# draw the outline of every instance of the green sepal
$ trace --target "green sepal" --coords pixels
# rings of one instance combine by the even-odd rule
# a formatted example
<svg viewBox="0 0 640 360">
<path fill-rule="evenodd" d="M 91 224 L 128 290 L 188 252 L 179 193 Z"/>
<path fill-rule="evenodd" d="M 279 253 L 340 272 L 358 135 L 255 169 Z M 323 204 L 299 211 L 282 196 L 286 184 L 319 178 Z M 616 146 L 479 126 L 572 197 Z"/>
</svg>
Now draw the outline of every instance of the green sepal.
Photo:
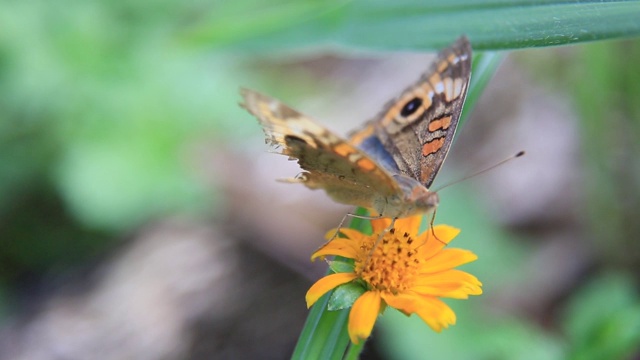
<svg viewBox="0 0 640 360">
<path fill-rule="evenodd" d="M 335 260 L 328 262 L 331 271 L 335 273 L 347 273 L 354 272 L 354 266 L 353 261 Z"/>
<path fill-rule="evenodd" d="M 351 307 L 358 297 L 360 297 L 366 290 L 361 283 L 357 282 L 350 282 L 336 287 L 331 296 L 328 303 L 327 310 L 332 311 L 346 309 Z"/>
</svg>

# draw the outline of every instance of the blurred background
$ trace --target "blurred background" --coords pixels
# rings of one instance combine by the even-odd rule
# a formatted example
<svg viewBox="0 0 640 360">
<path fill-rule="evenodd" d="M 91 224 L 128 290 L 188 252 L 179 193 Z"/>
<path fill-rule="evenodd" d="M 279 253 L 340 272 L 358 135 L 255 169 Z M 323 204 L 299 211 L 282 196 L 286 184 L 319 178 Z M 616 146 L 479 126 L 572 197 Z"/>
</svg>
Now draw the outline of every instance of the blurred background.
<svg viewBox="0 0 640 360">
<path fill-rule="evenodd" d="M 253 24 L 255 12 L 270 10 L 251 2 L 97 1 L 1 1 L 0 5 L 0 359 L 282 359 L 290 356 L 307 313 L 304 301 L 305 290 L 327 270 L 325 265 L 307 260 L 328 229 L 336 226 L 349 207 L 332 203 L 322 192 L 274 181 L 299 173 L 296 163 L 268 152 L 258 122 L 237 106 L 241 85 L 278 97 L 342 135 L 375 116 L 384 103 L 427 70 L 433 54 L 416 51 L 372 51 L 350 46 L 304 46 L 317 32 L 288 33 L 291 46 L 274 46 L 276 40 L 247 42 L 247 27 L 224 16 L 225 12 L 246 13 L 246 21 Z M 435 189 L 524 149 L 527 155 L 480 176 L 443 189 L 436 221 L 463 229 L 452 246 L 471 249 L 480 259 L 463 267 L 484 282 L 484 295 L 465 301 L 448 301 L 458 315 L 458 325 L 436 335 L 421 320 L 387 311 L 362 357 L 369 359 L 640 359 L 640 301 L 638 290 L 640 256 L 640 41 L 621 40 L 509 53 L 460 130 L 447 162 L 435 182 Z M 204 24 L 210 27 L 206 40 L 193 30 Z"/>
</svg>

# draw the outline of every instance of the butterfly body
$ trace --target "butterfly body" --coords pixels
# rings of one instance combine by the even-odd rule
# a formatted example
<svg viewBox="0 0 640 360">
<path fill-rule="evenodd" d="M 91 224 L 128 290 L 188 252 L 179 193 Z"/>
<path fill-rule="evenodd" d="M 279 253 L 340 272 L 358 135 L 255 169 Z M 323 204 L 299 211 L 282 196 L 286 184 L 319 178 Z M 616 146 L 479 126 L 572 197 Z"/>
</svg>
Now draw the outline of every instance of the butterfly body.
<svg viewBox="0 0 640 360">
<path fill-rule="evenodd" d="M 297 160 L 304 172 L 286 181 L 303 184 L 312 189 L 323 189 L 334 201 L 372 209 L 383 217 L 400 218 L 434 210 L 439 202 L 438 195 L 428 189 L 444 161 L 452 141 L 467 91 L 471 70 L 471 48 L 467 39 L 462 37 L 450 47 L 442 51 L 429 71 L 397 98 L 387 104 L 379 115 L 351 134 L 349 139 L 343 139 L 304 115 L 275 99 L 248 89 L 241 90 L 244 101 L 241 105 L 258 118 L 266 134 L 266 142 L 282 154 Z"/>
</svg>

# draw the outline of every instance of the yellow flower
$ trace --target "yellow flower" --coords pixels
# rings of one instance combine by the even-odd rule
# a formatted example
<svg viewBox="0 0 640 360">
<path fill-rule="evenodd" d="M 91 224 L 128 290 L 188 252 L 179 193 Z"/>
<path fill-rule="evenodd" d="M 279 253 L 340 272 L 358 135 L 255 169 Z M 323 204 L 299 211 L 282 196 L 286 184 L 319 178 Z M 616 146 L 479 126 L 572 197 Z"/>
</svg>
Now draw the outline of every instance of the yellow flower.
<svg viewBox="0 0 640 360">
<path fill-rule="evenodd" d="M 391 224 L 391 219 L 377 219 L 371 221 L 373 235 L 366 235 L 354 229 L 339 229 L 346 238 L 337 238 L 327 244 L 312 255 L 312 259 L 331 255 L 349 258 L 354 260 L 352 271 L 327 275 L 316 282 L 307 292 L 306 299 L 308 307 L 312 306 L 320 297 L 337 286 L 354 281 L 363 285 L 366 291 L 355 300 L 350 311 L 348 323 L 348 331 L 352 342 L 356 344 L 370 335 L 378 315 L 388 305 L 408 315 L 415 313 L 433 329 L 438 332 L 456 322 L 455 313 L 439 298 L 443 297 L 461 299 L 466 299 L 470 295 L 478 295 L 482 294 L 481 283 L 475 276 L 453 268 L 477 259 L 476 255 L 467 250 L 448 248 L 444 248 L 461 230 L 445 225 L 438 225 L 418 235 L 419 226 L 422 220 L 422 215 L 396 220 L 393 228 L 380 238 L 380 236 Z M 327 236 L 335 234 L 334 230 L 329 232 Z"/>
</svg>

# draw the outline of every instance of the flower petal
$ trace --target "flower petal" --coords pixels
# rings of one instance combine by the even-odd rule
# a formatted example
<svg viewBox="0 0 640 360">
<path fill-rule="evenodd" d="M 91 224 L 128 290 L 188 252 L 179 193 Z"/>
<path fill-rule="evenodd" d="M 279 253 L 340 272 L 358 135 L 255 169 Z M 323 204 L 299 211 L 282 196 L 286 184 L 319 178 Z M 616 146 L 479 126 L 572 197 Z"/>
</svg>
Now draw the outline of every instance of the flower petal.
<svg viewBox="0 0 640 360">
<path fill-rule="evenodd" d="M 438 252 L 448 244 L 460 233 L 460 229 L 446 225 L 438 225 L 428 229 L 417 239 L 419 244 L 424 244 L 422 247 L 423 258 L 429 258 Z"/>
<path fill-rule="evenodd" d="M 461 230 L 457 228 L 447 225 L 436 225 L 433 227 L 433 231 L 427 231 L 429 236 L 433 237 L 434 233 L 437 238 L 438 242 L 443 242 L 447 244 L 451 242 L 460 232 Z"/>
<path fill-rule="evenodd" d="M 328 275 L 320 279 L 315 283 L 311 287 L 306 294 L 306 302 L 308 308 L 312 306 L 320 297 L 337 286 L 348 282 L 353 280 L 357 278 L 357 275 L 354 273 L 337 273 Z"/>
<path fill-rule="evenodd" d="M 392 307 L 408 315 L 417 311 L 419 298 L 414 294 L 410 292 L 407 292 L 396 294 L 395 295 L 389 292 L 382 292 L 382 299 L 386 302 L 388 306 Z"/>
<path fill-rule="evenodd" d="M 434 273 L 454 268 L 461 265 L 474 261 L 479 257 L 472 252 L 467 250 L 451 248 L 452 249 L 445 249 L 431 256 L 421 267 L 420 273 L 423 274 Z"/>
<path fill-rule="evenodd" d="M 388 228 L 391 224 L 391 219 L 389 218 L 378 218 L 371 220 L 371 224 L 372 228 L 374 234 L 378 234 Z"/>
<path fill-rule="evenodd" d="M 356 344 L 370 336 L 381 307 L 381 297 L 379 291 L 367 291 L 355 301 L 349 314 L 348 331 L 351 341 Z"/>
<path fill-rule="evenodd" d="M 344 239 L 340 238 L 329 242 L 312 254 L 311 260 L 314 260 L 319 257 L 335 255 L 333 256 L 342 256 L 348 258 L 355 258 L 357 255 L 359 250 L 357 247 L 357 242 L 350 239 Z"/>
<path fill-rule="evenodd" d="M 394 226 L 398 231 L 405 232 L 412 234 L 418 234 L 419 229 L 423 219 L 423 214 L 419 214 L 411 217 L 403 218 L 397 220 Z"/>
<path fill-rule="evenodd" d="M 434 330 L 438 332 L 450 325 L 455 324 L 456 320 L 456 316 L 452 309 L 448 307 L 445 303 L 435 297 L 422 295 L 410 292 L 406 292 L 395 295 L 383 292 L 382 296 L 384 300 L 388 305 L 397 309 L 408 315 L 415 313 Z"/>
<path fill-rule="evenodd" d="M 340 233 L 344 235 L 346 238 L 355 240 L 358 239 L 368 236 L 357 230 L 349 228 L 340 228 Z M 335 239 L 340 239 L 340 237 L 335 237 L 337 229 L 335 228 L 334 228 L 325 233 L 325 238 L 326 240 Z"/>
<path fill-rule="evenodd" d="M 451 308 L 439 299 L 432 297 L 421 297 L 418 303 L 420 304 L 416 312 L 417 315 L 435 331 L 438 332 L 447 327 L 456 323 L 456 316 Z"/>
<path fill-rule="evenodd" d="M 446 297 L 462 299 L 468 298 L 468 295 L 478 295 L 482 294 L 481 283 L 475 276 L 460 270 L 448 270 L 437 274 L 421 276 L 415 283 L 411 290 L 423 296 L 431 296 Z"/>
</svg>

